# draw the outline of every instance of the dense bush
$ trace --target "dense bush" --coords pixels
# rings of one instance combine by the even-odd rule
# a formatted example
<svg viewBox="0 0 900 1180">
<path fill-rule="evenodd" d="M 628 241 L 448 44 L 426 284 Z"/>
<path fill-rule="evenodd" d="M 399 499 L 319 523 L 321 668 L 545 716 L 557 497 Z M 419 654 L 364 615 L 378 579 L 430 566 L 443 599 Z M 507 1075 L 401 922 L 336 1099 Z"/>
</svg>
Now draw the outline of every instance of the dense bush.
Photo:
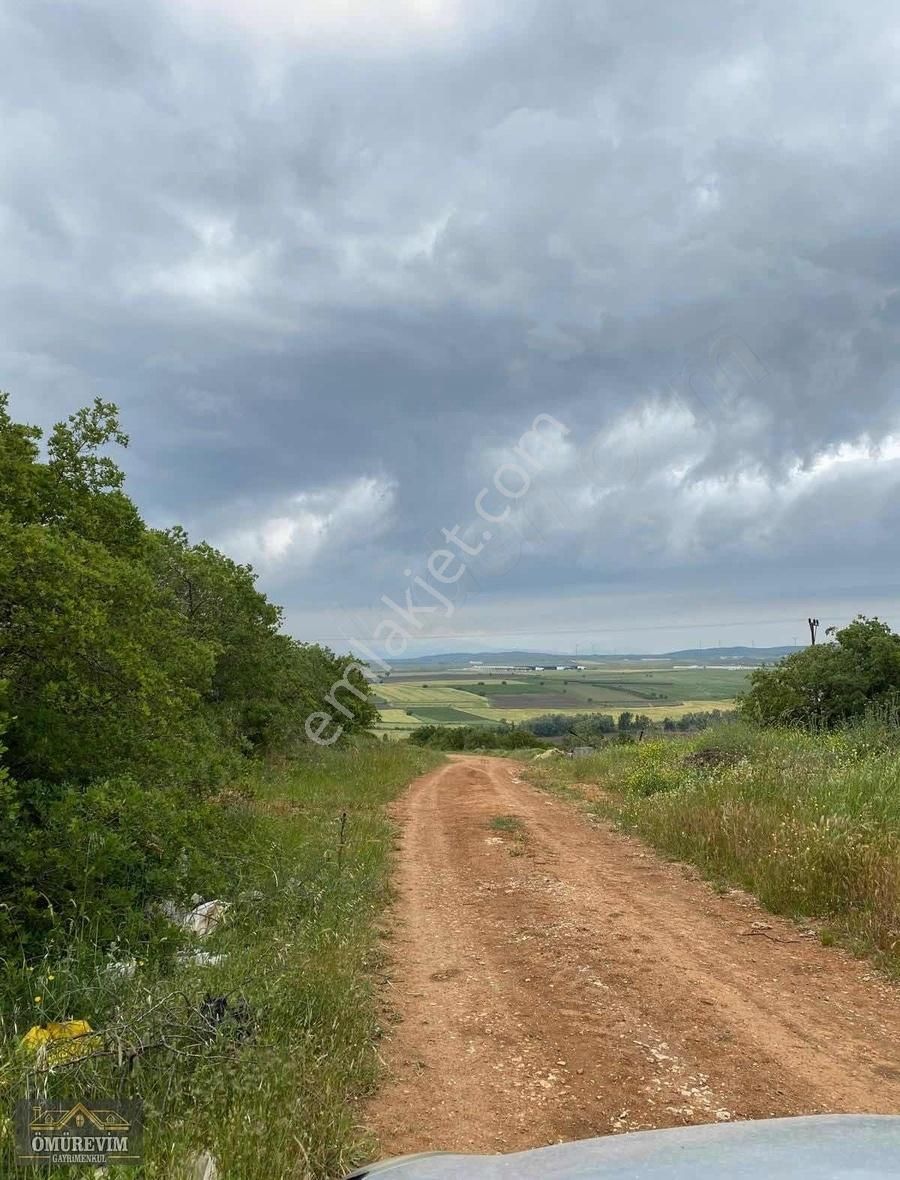
<svg viewBox="0 0 900 1180">
<path fill-rule="evenodd" d="M 122 490 L 123 474 L 102 449 L 112 444 L 127 445 L 113 406 L 99 401 L 53 429 L 45 460 L 40 459 L 38 430 L 11 421 L 5 396 L 0 396 L 0 678 L 6 682 L 8 766 L 15 778 L 81 782 L 100 776 L 137 773 L 149 781 L 209 783 L 219 777 L 227 754 L 274 750 L 302 737 L 303 720 L 321 701 L 349 662 L 324 649 L 302 646 L 280 632 L 281 611 L 255 587 L 255 574 L 205 544 L 191 545 L 183 530 L 150 531 Z M 345 693 L 350 731 L 375 719 L 369 700 Z"/>
<path fill-rule="evenodd" d="M 55 427 L 42 452 L 40 430 L 11 420 L 6 395 L 0 394 L 0 735 L 5 735 L 0 768 L 0 897 L 0 953 L 33 947 L 51 931 L 90 920 L 99 939 L 138 930 L 147 901 L 209 881 L 215 840 L 223 843 L 228 816 L 206 800 L 217 785 L 240 773 L 248 757 L 289 751 L 307 740 L 302 727 L 353 662 L 324 648 L 298 643 L 281 631 L 282 611 L 257 589 L 255 573 L 205 544 L 192 545 L 183 529 L 150 530 L 123 489 L 124 476 L 107 451 L 129 443 L 119 426 L 116 407 L 100 400 Z M 349 673 L 355 692 L 341 692 L 344 730 L 353 733 L 378 717 L 363 677 Z"/>
<path fill-rule="evenodd" d="M 163 923 L 155 919 L 150 903 L 165 897 L 185 898 L 195 891 L 213 897 L 222 883 L 221 848 L 224 843 L 236 854 L 244 830 L 228 810 L 176 789 L 144 787 L 128 777 L 95 781 L 86 786 L 53 785 L 34 781 L 19 786 L 8 781 L 0 788 L 0 895 L 9 900 L 0 911 L 0 947 L 13 948 L 27 958 L 46 949 L 51 942 L 61 943 L 85 937 L 102 945 L 145 943 Z"/>
</svg>

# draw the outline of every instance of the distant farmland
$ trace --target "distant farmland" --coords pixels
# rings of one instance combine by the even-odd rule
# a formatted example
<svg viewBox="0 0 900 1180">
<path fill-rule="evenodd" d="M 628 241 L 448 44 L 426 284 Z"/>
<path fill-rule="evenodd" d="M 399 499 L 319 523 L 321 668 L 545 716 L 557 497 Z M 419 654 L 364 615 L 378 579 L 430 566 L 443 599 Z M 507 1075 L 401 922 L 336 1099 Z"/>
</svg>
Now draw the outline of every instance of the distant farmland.
<svg viewBox="0 0 900 1180">
<path fill-rule="evenodd" d="M 480 670 L 436 673 L 433 678 L 422 669 L 413 674 L 396 674 L 376 687 L 383 721 L 378 729 L 400 738 L 422 724 L 465 725 L 523 721 L 547 713 L 605 713 L 615 715 L 624 711 L 645 714 L 658 721 L 667 716 L 676 719 L 686 713 L 733 707 L 734 697 L 746 688 L 749 669 L 741 668 L 655 666 L 651 667 L 602 665 L 588 666 L 584 671 L 500 672 Z"/>
<path fill-rule="evenodd" d="M 419 719 L 424 723 L 430 724 L 489 725 L 494 724 L 493 720 L 489 720 L 477 714 L 445 706 L 432 707 L 428 706 L 420 706 L 411 711 L 413 717 Z"/>
</svg>

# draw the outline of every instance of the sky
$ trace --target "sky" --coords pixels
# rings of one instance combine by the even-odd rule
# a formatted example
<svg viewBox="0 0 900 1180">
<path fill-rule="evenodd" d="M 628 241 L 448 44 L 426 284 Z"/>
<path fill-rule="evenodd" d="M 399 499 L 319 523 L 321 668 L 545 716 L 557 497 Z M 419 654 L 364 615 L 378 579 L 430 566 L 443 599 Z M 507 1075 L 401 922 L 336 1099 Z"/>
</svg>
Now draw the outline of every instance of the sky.
<svg viewBox="0 0 900 1180">
<path fill-rule="evenodd" d="M 509 647 L 612 652 L 803 641 L 808 614 L 837 625 L 861 611 L 900 624 L 896 543 L 900 521 L 900 9 L 888 2 L 597 0 L 152 0 L 31 0 L 0 5 L 0 379 L 15 417 L 46 426 L 99 396 L 117 402 L 132 443 L 122 459 L 131 492 L 151 526 L 179 523 L 253 567 L 296 637 L 390 656 Z"/>
</svg>

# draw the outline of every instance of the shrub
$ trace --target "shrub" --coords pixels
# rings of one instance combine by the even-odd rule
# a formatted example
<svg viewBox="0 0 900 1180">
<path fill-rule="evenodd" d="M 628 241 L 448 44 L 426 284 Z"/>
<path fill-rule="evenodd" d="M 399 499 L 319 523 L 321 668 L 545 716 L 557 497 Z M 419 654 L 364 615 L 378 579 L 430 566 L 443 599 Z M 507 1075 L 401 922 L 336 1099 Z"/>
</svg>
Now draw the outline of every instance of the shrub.
<svg viewBox="0 0 900 1180">
<path fill-rule="evenodd" d="M 662 742 L 648 742 L 634 745 L 634 765 L 625 778 L 625 785 L 629 793 L 642 797 L 646 797 L 676 789 L 683 780 L 683 772 L 674 761 L 672 746 Z"/>
<path fill-rule="evenodd" d="M 186 899 L 194 891 L 213 896 L 222 882 L 222 845 L 236 853 L 246 822 L 237 811 L 175 790 L 147 788 L 126 777 L 93 782 L 87 787 L 37 782 L 0 784 L 0 812 L 3 822 L 0 870 L 0 895 L 9 900 L 0 911 L 0 953 L 39 954 L 46 944 L 84 935 L 101 944 L 142 942 L 162 925 L 152 912 L 152 904 L 165 898 Z"/>
</svg>

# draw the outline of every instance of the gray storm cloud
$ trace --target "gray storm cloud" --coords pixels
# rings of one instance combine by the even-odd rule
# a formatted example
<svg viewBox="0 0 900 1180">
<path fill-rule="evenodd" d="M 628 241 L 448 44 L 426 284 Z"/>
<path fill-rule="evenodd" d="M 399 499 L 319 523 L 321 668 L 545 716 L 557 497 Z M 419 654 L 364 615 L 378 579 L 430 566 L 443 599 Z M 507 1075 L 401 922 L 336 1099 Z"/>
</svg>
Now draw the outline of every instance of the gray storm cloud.
<svg viewBox="0 0 900 1180">
<path fill-rule="evenodd" d="M 97 394 L 118 400 L 135 443 L 126 458 L 131 490 L 154 524 L 178 520 L 255 564 L 299 636 L 340 641 L 440 541 L 440 529 L 471 519 L 473 499 L 537 413 L 549 413 L 569 428 L 565 446 L 513 512 L 514 532 L 452 621 L 458 633 L 546 644 L 581 627 L 606 648 L 676 646 L 713 623 L 731 639 L 791 641 L 795 616 L 893 609 L 899 439 L 900 231 L 897 227 L 900 18 L 893 4 L 663 3 L 396 1 L 339 6 L 202 0 L 124 6 L 107 0 L 35 1 L 0 11 L 4 137 L 0 186 L 2 337 L 0 378 L 20 415 L 45 424 Z"/>
</svg>

